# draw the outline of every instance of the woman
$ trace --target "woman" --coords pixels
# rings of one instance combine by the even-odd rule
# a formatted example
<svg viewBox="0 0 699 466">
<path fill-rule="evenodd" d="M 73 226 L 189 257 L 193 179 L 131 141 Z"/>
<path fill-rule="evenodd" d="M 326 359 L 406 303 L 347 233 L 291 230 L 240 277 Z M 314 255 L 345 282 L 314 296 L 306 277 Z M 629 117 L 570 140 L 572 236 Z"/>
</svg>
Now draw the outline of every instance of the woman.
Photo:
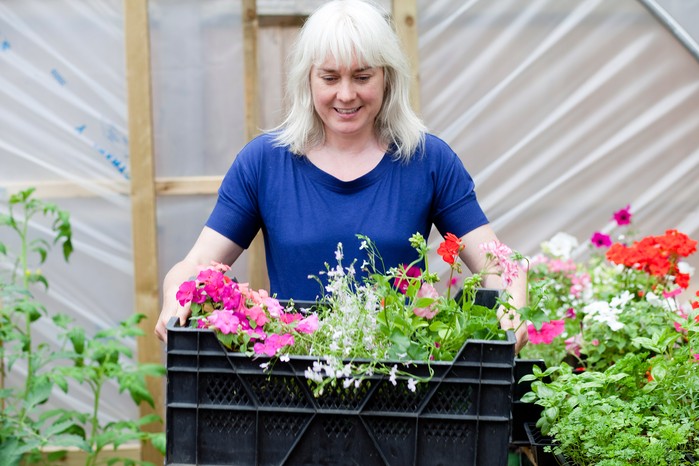
<svg viewBox="0 0 699 466">
<path fill-rule="evenodd" d="M 249 245 L 259 230 L 263 230 L 271 292 L 281 299 L 314 300 L 322 291 L 310 275 L 317 275 L 332 258 L 338 243 L 343 243 L 346 265 L 356 256 L 362 262 L 357 233 L 373 239 L 387 267 L 411 262 L 417 256 L 407 239 L 417 231 L 427 238 L 433 224 L 444 235 L 449 232 L 463 238 L 466 247 L 460 257 L 471 271 L 482 271 L 487 262 L 477 245 L 497 239 L 476 199 L 473 181 L 452 149 L 443 141 L 427 132 L 409 104 L 410 70 L 388 16 L 375 5 L 359 0 L 334 0 L 320 7 L 305 23 L 292 52 L 287 91 L 289 111 L 281 126 L 254 139 L 237 156 L 220 187 L 218 200 L 200 236 L 187 256 L 169 271 L 163 283 L 164 305 L 155 330 L 160 339 L 166 340 L 166 322 L 176 314 L 184 325 L 188 310 L 178 306 L 175 296 L 179 284 L 194 275 L 200 265 L 216 261 L 231 265 Z M 524 305 L 526 292 L 523 279 L 508 288 L 516 307 Z M 502 287 L 496 274 L 488 274 L 484 287 Z M 526 342 L 526 328 L 518 329 L 517 350 Z M 517 315 L 502 320 L 505 328 L 518 327 Z"/>
</svg>

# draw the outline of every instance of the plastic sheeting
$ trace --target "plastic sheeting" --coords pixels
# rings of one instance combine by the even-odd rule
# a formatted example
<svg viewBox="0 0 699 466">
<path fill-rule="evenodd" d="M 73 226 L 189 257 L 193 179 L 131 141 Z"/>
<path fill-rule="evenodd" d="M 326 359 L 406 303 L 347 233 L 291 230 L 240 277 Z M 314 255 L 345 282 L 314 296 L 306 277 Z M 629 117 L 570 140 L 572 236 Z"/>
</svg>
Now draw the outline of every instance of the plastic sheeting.
<svg viewBox="0 0 699 466">
<path fill-rule="evenodd" d="M 563 230 L 584 242 L 596 230 L 610 230 L 612 212 L 630 203 L 635 226 L 642 234 L 658 234 L 672 227 L 698 238 L 699 222 L 697 175 L 699 171 L 699 63 L 677 36 L 678 31 L 696 43 L 699 13 L 694 3 L 666 0 L 662 2 L 580 0 L 420 0 L 418 19 L 422 114 L 430 130 L 449 142 L 475 177 L 479 197 L 501 238 L 526 255 L 536 251 L 540 242 Z M 43 268 L 52 286 L 47 294 L 37 293 L 50 311 L 67 313 L 92 331 L 111 326 L 134 311 L 129 169 L 122 0 L 0 1 L 0 186 L 2 198 L 18 184 L 50 187 L 53 182 L 69 182 L 81 189 L 52 200 L 71 212 L 74 229 L 75 253 L 69 266 L 62 263 L 57 250 Z M 222 175 L 244 143 L 242 31 L 239 0 L 150 0 L 156 171 L 158 177 Z M 189 249 L 214 203 L 213 195 L 158 197 L 159 266 L 161 275 Z M 259 34 L 263 128 L 278 122 L 286 50 L 295 30 L 265 26 Z M 259 0 L 259 14 L 304 14 L 319 2 Z M 106 420 L 136 417 L 137 409 L 111 386 L 103 412 Z M 85 398 L 77 387 L 70 398 L 59 393 L 57 403 L 84 409 Z M 651 3 L 678 21 L 674 33 L 647 7 Z M 34 222 L 32 233 L 49 238 L 46 222 Z M 38 326 L 39 339 L 51 342 L 55 338 L 45 326 Z M 245 279 L 245 256 L 236 267 L 236 275 Z"/>
</svg>

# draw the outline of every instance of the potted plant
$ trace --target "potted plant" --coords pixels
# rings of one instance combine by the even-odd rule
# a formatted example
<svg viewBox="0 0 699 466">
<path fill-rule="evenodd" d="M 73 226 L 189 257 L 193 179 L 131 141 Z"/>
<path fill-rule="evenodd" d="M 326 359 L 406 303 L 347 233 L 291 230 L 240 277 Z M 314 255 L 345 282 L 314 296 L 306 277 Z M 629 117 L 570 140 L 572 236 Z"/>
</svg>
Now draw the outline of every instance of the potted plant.
<svg viewBox="0 0 699 466">
<path fill-rule="evenodd" d="M 216 263 L 179 287 L 180 304 L 192 306 L 191 327 L 181 328 L 173 318 L 168 329 L 168 397 L 167 408 L 168 462 L 187 464 L 292 464 L 319 463 L 336 456 L 368 464 L 435 464 L 459 457 L 467 464 L 500 464 L 507 458 L 514 363 L 514 333 L 501 330 L 497 306 L 509 306 L 497 291 L 479 289 L 480 275 L 467 279 L 458 297 L 448 288 L 442 295 L 433 288 L 438 276 L 430 272 L 426 259 L 428 250 L 425 238 L 416 234 L 409 240 L 420 256 L 414 263 L 379 271 L 380 253 L 369 238 L 361 237 L 366 256 L 366 280 L 358 280 L 354 264 L 344 264 L 341 244 L 335 253 L 337 265 L 327 267 L 318 277 L 328 294 L 315 303 L 281 303 L 263 291 L 253 291 L 225 276 L 226 268 Z M 463 245 L 454 235 L 449 235 L 437 251 L 455 272 L 460 267 L 456 258 Z M 483 246 L 493 260 L 510 261 L 512 252 L 497 244 Z M 242 446 L 233 454 L 220 446 L 223 436 Z M 520 310 L 524 319 L 537 319 L 535 305 Z M 503 269 L 514 274 L 515 266 L 511 264 Z M 199 425 L 200 436 L 189 426 Z"/>
<path fill-rule="evenodd" d="M 28 189 L 8 197 L 8 213 L 0 213 L 0 227 L 16 232 L 16 251 L 7 242 L 0 242 L 0 257 L 7 260 L 9 273 L 0 280 L 0 354 L 2 381 L 9 375 L 15 376 L 18 366 L 23 365 L 26 373 L 20 388 L 0 387 L 0 465 L 29 464 L 53 464 L 65 457 L 67 447 L 77 448 L 85 452 L 86 465 L 98 464 L 107 449 L 112 449 L 131 441 L 150 441 L 164 450 L 164 435 L 145 432 L 141 428 L 148 423 L 162 421 L 156 416 L 105 423 L 100 418 L 100 408 L 105 401 L 101 398 L 102 389 L 109 380 L 117 381 L 120 391 L 128 391 L 135 403 L 154 403 L 146 387 L 145 377 L 164 375 L 163 366 L 132 363 L 131 351 L 124 341 L 142 334 L 137 324 L 144 316 L 135 314 L 115 327 L 89 334 L 66 315 L 50 312 L 34 297 L 33 286 L 49 287 L 48 279 L 38 268 L 47 258 L 52 245 L 43 238 L 31 238 L 29 224 L 42 215 L 51 221 L 49 228 L 54 233 L 53 243 L 61 246 L 66 262 L 72 254 L 72 232 L 69 213 L 34 197 L 34 189 Z M 48 409 L 54 388 L 68 392 L 73 383 L 86 385 L 92 395 L 91 410 L 86 412 L 66 408 Z M 59 347 L 36 343 L 32 330 L 40 319 L 49 320 L 58 337 Z M 120 461 L 119 455 L 108 460 L 112 465 Z M 122 462 L 133 464 L 138 461 L 122 458 Z"/>
<path fill-rule="evenodd" d="M 552 446 L 545 449 L 566 457 L 571 465 L 602 464 L 639 464 L 643 465 L 686 464 L 699 449 L 699 424 L 695 413 L 699 403 L 699 352 L 697 303 L 680 304 L 678 297 L 688 286 L 691 269 L 681 261 L 696 251 L 696 241 L 675 230 L 634 241 L 628 230 L 631 216 L 628 206 L 614 215 L 623 231 L 614 243 L 610 235 L 596 232 L 590 242 L 595 251 L 585 262 L 575 263 L 568 254 L 578 245 L 570 236 L 561 235 L 544 245 L 545 256 L 535 259 L 533 278 L 549 288 L 544 306 L 552 319 L 538 330 L 530 328 L 530 344 L 523 353 L 531 357 L 543 357 L 549 369 L 533 368 L 533 373 L 522 378 L 523 382 L 531 383 L 531 392 L 522 396 L 522 401 L 535 403 L 543 408 L 536 425 L 541 434 L 549 436 Z"/>
</svg>

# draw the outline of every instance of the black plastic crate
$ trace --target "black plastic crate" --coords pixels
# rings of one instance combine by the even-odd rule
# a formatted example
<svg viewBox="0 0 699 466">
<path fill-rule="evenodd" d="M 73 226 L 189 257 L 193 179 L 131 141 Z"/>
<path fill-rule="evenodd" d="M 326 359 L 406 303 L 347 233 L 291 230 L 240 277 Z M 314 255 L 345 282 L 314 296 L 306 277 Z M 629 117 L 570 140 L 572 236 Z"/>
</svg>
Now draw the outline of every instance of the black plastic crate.
<svg viewBox="0 0 699 466">
<path fill-rule="evenodd" d="M 303 374 L 316 358 L 295 355 L 288 362 L 276 361 L 272 370 L 266 374 L 259 366 L 264 358 L 253 360 L 243 354 L 225 351 L 212 331 L 179 327 L 177 319 L 172 319 L 168 326 L 167 363 L 166 464 L 249 465 L 438 465 L 457 464 L 468 466 L 506 465 L 510 433 L 515 339 L 513 332 L 509 332 L 507 341 L 468 340 L 454 362 L 433 362 L 428 365 L 435 373 L 428 383 L 419 383 L 415 392 L 409 391 L 404 380 L 394 387 L 385 376 L 376 376 L 362 382 L 358 389 L 328 389 L 319 397 L 315 397 Z M 413 369 L 415 374 L 427 372 L 428 363 L 419 363 Z"/>
<path fill-rule="evenodd" d="M 513 396 L 512 413 L 512 425 L 511 442 L 512 446 L 529 445 L 529 439 L 525 430 L 525 424 L 530 423 L 536 423 L 540 417 L 543 410 L 543 407 L 534 403 L 526 403 L 521 401 L 522 396 L 531 390 L 531 381 L 519 382 L 521 378 L 533 372 L 533 367 L 538 366 L 543 372 L 546 369 L 545 362 L 539 359 L 523 359 L 515 358 L 514 375 Z"/>
<path fill-rule="evenodd" d="M 568 465 L 567 461 L 563 456 L 554 454 L 552 451 L 545 451 L 547 446 L 553 448 L 556 444 L 554 439 L 541 433 L 534 423 L 526 423 L 524 427 L 530 443 L 532 453 L 536 462 L 537 466 L 551 466 Z"/>
</svg>

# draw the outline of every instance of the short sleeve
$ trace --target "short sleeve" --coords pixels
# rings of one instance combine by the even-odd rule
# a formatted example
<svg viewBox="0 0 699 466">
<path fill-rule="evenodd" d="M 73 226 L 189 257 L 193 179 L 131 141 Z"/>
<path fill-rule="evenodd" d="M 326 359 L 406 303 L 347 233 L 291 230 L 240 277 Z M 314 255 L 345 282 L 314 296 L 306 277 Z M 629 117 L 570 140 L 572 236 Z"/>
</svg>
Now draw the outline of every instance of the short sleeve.
<svg viewBox="0 0 699 466">
<path fill-rule="evenodd" d="M 264 141 L 258 137 L 245 146 L 237 156 L 226 174 L 218 191 L 218 197 L 215 205 L 207 221 L 206 225 L 244 248 L 248 248 L 261 227 L 261 219 L 257 195 L 260 178 L 261 151 L 264 151 Z"/>
</svg>

